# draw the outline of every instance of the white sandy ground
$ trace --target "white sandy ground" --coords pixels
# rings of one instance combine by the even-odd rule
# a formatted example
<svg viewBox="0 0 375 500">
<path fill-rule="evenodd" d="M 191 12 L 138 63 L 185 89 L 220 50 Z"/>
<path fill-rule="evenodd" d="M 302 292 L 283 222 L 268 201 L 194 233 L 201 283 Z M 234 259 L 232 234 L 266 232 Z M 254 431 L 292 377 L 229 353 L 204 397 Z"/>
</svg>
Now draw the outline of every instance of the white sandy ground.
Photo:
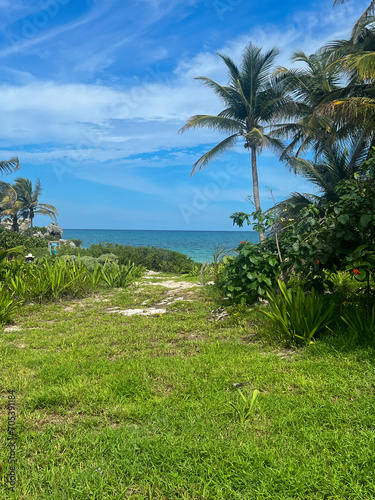
<svg viewBox="0 0 375 500">
<path fill-rule="evenodd" d="M 126 316 L 140 315 L 144 316 L 159 315 L 167 313 L 166 307 L 178 301 L 184 300 L 187 301 L 191 300 L 183 296 L 186 290 L 201 286 L 200 284 L 180 281 L 160 277 L 160 281 L 154 282 L 147 281 L 148 279 L 158 277 L 159 273 L 152 271 L 148 271 L 144 277 L 145 281 L 139 283 L 140 287 L 147 285 L 162 286 L 168 289 L 168 296 L 153 306 L 142 308 L 129 309 L 111 308 L 106 309 L 106 312 L 113 314 L 120 314 Z"/>
</svg>

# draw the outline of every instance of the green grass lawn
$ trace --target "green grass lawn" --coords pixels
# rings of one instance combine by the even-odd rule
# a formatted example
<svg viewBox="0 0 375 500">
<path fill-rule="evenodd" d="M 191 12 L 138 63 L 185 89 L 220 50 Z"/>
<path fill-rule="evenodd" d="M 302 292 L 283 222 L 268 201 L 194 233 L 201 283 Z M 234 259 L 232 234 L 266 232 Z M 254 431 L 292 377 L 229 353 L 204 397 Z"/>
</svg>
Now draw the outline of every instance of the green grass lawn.
<svg viewBox="0 0 375 500">
<path fill-rule="evenodd" d="M 107 308 L 140 308 L 155 304 L 171 292 L 161 286 L 151 285 L 112 291 L 79 300 L 24 307 L 14 323 L 15 330 L 0 333 L 1 390 L 0 407 L 1 456 L 0 497 L 20 499 L 272 499 L 375 499 L 375 394 L 374 350 L 369 348 L 341 349 L 320 341 L 295 351 L 262 339 L 270 337 L 270 324 L 255 312 L 245 318 L 230 317 L 213 322 L 211 311 L 223 305 L 210 286 L 184 290 L 180 295 L 184 299 L 167 306 L 167 314 L 149 317 L 108 314 Z M 15 390 L 17 410 L 17 485 L 14 494 L 8 490 L 7 397 L 9 388 Z M 255 388 L 259 393 L 249 417 L 243 424 L 230 402 L 241 408 L 242 400 L 235 383 L 244 383 L 241 393 L 250 398 Z"/>
</svg>

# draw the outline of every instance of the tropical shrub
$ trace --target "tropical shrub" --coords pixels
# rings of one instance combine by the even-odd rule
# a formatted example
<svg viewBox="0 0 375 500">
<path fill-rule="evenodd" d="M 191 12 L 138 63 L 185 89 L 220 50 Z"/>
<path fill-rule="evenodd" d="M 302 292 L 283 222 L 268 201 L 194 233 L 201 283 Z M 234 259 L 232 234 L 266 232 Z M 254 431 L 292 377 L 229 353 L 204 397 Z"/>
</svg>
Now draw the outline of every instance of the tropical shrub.
<svg viewBox="0 0 375 500">
<path fill-rule="evenodd" d="M 277 254 L 266 249 L 262 246 L 247 242 L 242 242 L 238 248 L 238 255 L 235 257 L 226 257 L 226 262 L 218 274 L 216 284 L 228 298 L 234 301 L 239 301 L 244 300 L 250 303 L 265 295 L 268 288 L 275 286 L 277 278 L 280 273 L 280 264 Z"/>
<path fill-rule="evenodd" d="M 127 265 L 122 265 L 118 266 L 112 265 L 104 265 L 102 268 L 102 278 L 107 284 L 110 288 L 123 288 L 129 285 L 129 284 L 142 276 L 144 272 L 144 269 L 140 267 L 136 267 L 134 264 L 129 261 Z"/>
<path fill-rule="evenodd" d="M 347 327 L 347 339 L 352 343 L 373 342 L 375 339 L 375 304 L 369 312 L 368 312 L 362 308 L 356 307 L 347 308 L 341 318 Z"/>
<path fill-rule="evenodd" d="M 18 246 L 23 245 L 28 252 L 33 248 L 41 248 L 47 247 L 46 240 L 40 238 L 27 236 L 20 233 L 12 232 L 0 226 L 0 248 L 8 249 L 14 247 Z"/>
<path fill-rule="evenodd" d="M 45 236 L 47 235 L 47 227 L 45 226 L 34 226 L 33 229 L 33 233 L 40 232 Z M 31 236 L 31 230 L 29 227 L 23 234 L 27 236 Z"/>
<path fill-rule="evenodd" d="M 358 283 L 355 279 L 354 275 L 352 275 L 346 271 L 342 272 L 335 271 L 337 272 L 330 272 L 326 271 L 326 284 L 328 289 L 334 292 L 339 293 L 347 293 L 354 290 L 358 288 Z"/>
<path fill-rule="evenodd" d="M 76 247 L 81 247 L 82 243 L 82 240 L 77 238 L 73 238 L 68 241 L 70 241 L 74 243 Z"/>
<path fill-rule="evenodd" d="M 129 262 L 125 265 L 103 264 L 96 263 L 93 269 L 89 269 L 78 257 L 73 262 L 64 258 L 46 258 L 34 264 L 26 263 L 21 260 L 7 262 L 2 265 L 0 275 L 4 289 L 6 289 L 19 300 L 36 300 L 40 302 L 45 299 L 54 299 L 66 296 L 81 296 L 101 286 L 118 287 L 125 287 L 143 275 L 144 269 Z"/>
<path fill-rule="evenodd" d="M 77 265 L 80 263 L 86 267 L 88 271 L 92 272 L 99 263 L 100 265 L 101 268 L 102 264 L 101 262 L 100 264 L 96 258 L 88 256 L 82 256 L 84 257 L 74 255 L 70 255 L 68 256 L 63 256 L 59 259 L 69 262 L 73 263 Z"/>
<path fill-rule="evenodd" d="M 119 259 L 117 255 L 113 253 L 105 253 L 101 255 L 96 259 L 98 263 L 103 264 L 114 265 L 118 265 L 119 261 Z"/>
<path fill-rule="evenodd" d="M 137 266 L 142 266 L 150 270 L 175 273 L 187 273 L 192 269 L 194 262 L 192 259 L 181 253 L 170 250 L 153 247 L 143 247 L 125 246 L 118 244 L 107 243 L 105 244 L 102 243 L 93 245 L 86 249 L 77 248 L 73 249 L 65 245 L 59 250 L 59 255 L 63 255 L 90 256 L 95 258 L 99 258 L 106 254 L 114 255 L 118 260 L 118 264 L 126 265 L 129 261 L 134 263 Z"/>
<path fill-rule="evenodd" d="M 327 329 L 328 325 L 334 320 L 334 303 L 328 299 L 321 295 L 316 294 L 313 288 L 310 293 L 305 294 L 301 287 L 295 290 L 287 288 L 285 283 L 278 281 L 278 285 L 281 293 L 279 294 L 272 290 L 267 291 L 267 297 L 270 306 L 271 312 L 261 309 L 259 311 L 271 319 L 276 326 L 288 339 L 300 341 L 307 343 L 315 336 Z"/>
<path fill-rule="evenodd" d="M 19 305 L 12 294 L 4 288 L 0 282 L 0 324 L 6 324 L 17 312 Z"/>
</svg>

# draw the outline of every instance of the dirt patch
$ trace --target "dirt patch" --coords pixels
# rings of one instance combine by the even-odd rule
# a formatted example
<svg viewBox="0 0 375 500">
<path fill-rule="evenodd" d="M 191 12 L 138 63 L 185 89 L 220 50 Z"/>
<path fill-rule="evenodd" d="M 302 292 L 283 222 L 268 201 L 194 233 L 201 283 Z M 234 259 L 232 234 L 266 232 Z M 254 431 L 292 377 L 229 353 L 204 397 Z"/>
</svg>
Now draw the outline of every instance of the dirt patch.
<svg viewBox="0 0 375 500">
<path fill-rule="evenodd" d="M 17 331 L 21 331 L 21 327 L 20 327 L 16 325 L 10 325 L 12 326 L 8 326 L 4 328 L 4 332 L 8 333 Z"/>
<path fill-rule="evenodd" d="M 172 280 L 167 280 L 165 281 L 149 282 L 145 283 L 141 283 L 142 286 L 142 284 L 146 284 L 149 286 L 163 286 L 169 289 L 177 290 L 184 290 L 198 286 L 200 285 L 196 283 L 182 282 L 180 282 Z"/>
<path fill-rule="evenodd" d="M 294 349 L 285 349 L 275 354 L 278 356 L 278 357 L 286 359 L 290 358 L 297 353 L 296 352 Z"/>
<path fill-rule="evenodd" d="M 120 314 L 126 316 L 131 316 L 135 315 L 148 316 L 165 314 L 167 309 L 163 308 L 153 307 L 148 307 L 150 308 L 138 309 L 128 309 L 122 310 L 118 308 L 112 308 L 106 309 L 106 313 L 107 312 L 111 314 Z"/>
<path fill-rule="evenodd" d="M 82 420 L 86 420 L 92 418 L 97 420 L 97 416 L 94 417 L 87 415 L 79 413 L 70 412 L 66 415 L 62 415 L 55 413 L 49 414 L 45 413 L 39 416 L 39 418 L 35 415 L 31 416 L 33 417 L 30 421 L 31 428 L 41 432 L 51 426 L 74 425 Z M 109 419 L 105 418 L 100 424 L 95 426 L 100 428 L 107 427 L 117 428 L 122 424 L 116 419 Z"/>
<path fill-rule="evenodd" d="M 173 279 L 160 277 L 162 281 L 150 282 L 145 282 L 139 283 L 139 286 L 146 285 L 161 286 L 167 288 L 166 296 L 151 306 L 140 308 L 134 308 L 122 309 L 118 307 L 111 308 L 107 308 L 105 312 L 112 314 L 120 314 L 126 316 L 135 316 L 133 315 L 149 316 L 162 315 L 168 312 L 167 311 L 166 307 L 178 301 L 193 301 L 194 292 L 187 292 L 185 291 L 200 286 L 195 283 L 177 281 Z M 148 271 L 147 276 L 152 277 L 157 276 L 158 272 Z"/>
</svg>

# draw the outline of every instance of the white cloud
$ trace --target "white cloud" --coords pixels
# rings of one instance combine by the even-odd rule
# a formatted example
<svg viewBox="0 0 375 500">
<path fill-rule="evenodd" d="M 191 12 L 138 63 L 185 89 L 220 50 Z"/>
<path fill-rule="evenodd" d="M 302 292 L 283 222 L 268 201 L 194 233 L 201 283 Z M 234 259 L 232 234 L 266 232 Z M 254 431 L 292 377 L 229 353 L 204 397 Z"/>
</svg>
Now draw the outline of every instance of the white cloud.
<svg viewBox="0 0 375 500">
<path fill-rule="evenodd" d="M 213 93 L 193 77 L 205 75 L 223 82 L 227 81 L 226 67 L 217 55 L 203 50 L 192 59 L 180 60 L 174 71 L 167 79 L 150 68 L 143 80 L 125 88 L 117 86 L 86 84 L 61 83 L 50 81 L 27 81 L 28 75 L 23 75 L 27 83 L 23 85 L 3 84 L 0 88 L 0 107 L 3 119 L 0 124 L 0 135 L 3 147 L 10 144 L 24 147 L 17 153 L 27 161 L 47 161 L 67 158 L 72 161 L 89 162 L 121 161 L 134 155 L 176 148 L 188 149 L 199 145 L 206 146 L 221 139 L 221 135 L 211 131 L 193 132 L 178 136 L 178 130 L 189 116 L 200 113 L 215 114 L 221 110 L 221 104 Z M 277 45 L 283 50 L 278 63 L 288 65 L 291 51 L 300 47 L 309 54 L 329 38 L 347 36 L 358 13 L 350 5 L 334 10 L 326 6 L 316 13 L 298 12 L 286 26 L 264 25 L 255 28 L 218 48 L 218 52 L 228 54 L 239 63 L 244 46 L 251 40 L 256 44 L 268 48 Z M 74 23 L 88 23 L 99 17 L 100 7 L 96 7 L 92 12 Z M 180 155 L 175 164 L 192 164 L 192 154 Z M 95 66 L 110 53 L 105 52 L 104 56 L 86 64 Z M 33 146 L 24 153 L 25 147 L 35 144 L 43 145 L 44 153 Z M 76 26 L 67 24 L 63 30 L 72 29 Z M 160 11 L 161 17 L 168 9 L 162 1 L 165 10 Z M 47 144 L 57 144 L 53 148 Z M 127 160 L 133 165 L 137 162 Z M 53 36 L 52 32 L 44 36 Z"/>
</svg>

